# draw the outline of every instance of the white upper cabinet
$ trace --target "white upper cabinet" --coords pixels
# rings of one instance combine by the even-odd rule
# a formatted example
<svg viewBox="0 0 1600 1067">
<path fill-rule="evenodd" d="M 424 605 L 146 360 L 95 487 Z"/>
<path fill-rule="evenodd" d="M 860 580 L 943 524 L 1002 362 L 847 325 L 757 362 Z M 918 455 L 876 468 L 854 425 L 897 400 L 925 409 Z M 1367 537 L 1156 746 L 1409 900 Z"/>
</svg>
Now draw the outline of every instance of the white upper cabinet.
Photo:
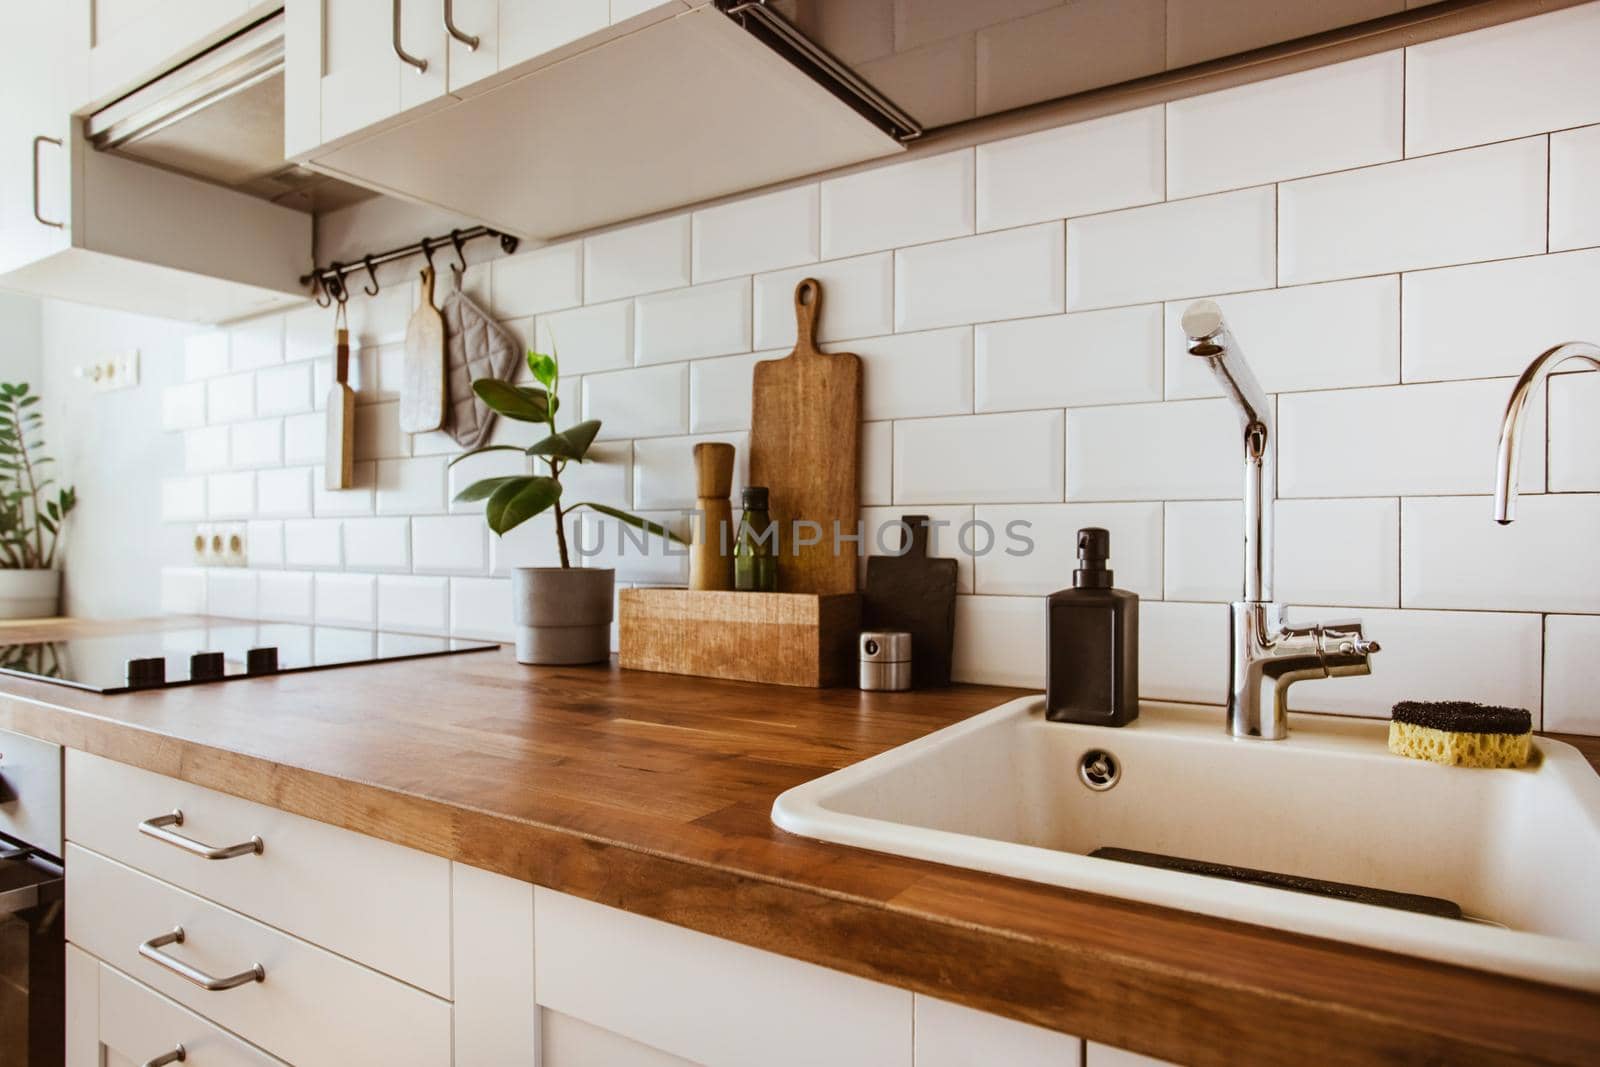
<svg viewBox="0 0 1600 1067">
<path fill-rule="evenodd" d="M 442 0 L 308 0 L 321 16 L 306 23 L 308 30 L 317 33 L 316 50 L 321 53 L 320 91 L 320 131 L 314 144 L 328 142 L 382 122 L 402 112 L 440 100 L 446 92 L 449 62 L 442 13 Z"/>
<path fill-rule="evenodd" d="M 256 19 L 271 13 L 281 4 L 256 0 L 58 0 L 49 6 L 86 8 L 89 28 L 85 95 L 71 99 L 72 109 L 110 101 L 212 45 Z"/>
<path fill-rule="evenodd" d="M 0 151 L 0 275 L 70 247 L 72 145 L 69 101 L 81 84 L 83 47 L 80 22 L 63 3 L 8 4 L 3 18 L 7 37 L 18 44 L 0 70 Z"/>
</svg>

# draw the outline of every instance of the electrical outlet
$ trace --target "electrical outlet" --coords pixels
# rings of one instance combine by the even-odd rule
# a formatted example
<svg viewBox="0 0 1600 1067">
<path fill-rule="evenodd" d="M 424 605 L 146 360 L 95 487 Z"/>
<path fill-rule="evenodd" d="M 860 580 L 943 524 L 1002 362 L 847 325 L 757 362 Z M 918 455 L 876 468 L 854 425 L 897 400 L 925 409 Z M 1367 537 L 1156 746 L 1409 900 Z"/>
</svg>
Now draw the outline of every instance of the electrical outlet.
<svg viewBox="0 0 1600 1067">
<path fill-rule="evenodd" d="M 244 567 L 248 563 L 247 526 L 243 523 L 236 523 L 221 527 L 222 535 L 222 564 L 231 567 Z"/>
<path fill-rule="evenodd" d="M 211 524 L 196 524 L 193 540 L 193 555 L 194 563 L 198 566 L 208 566 L 212 564 L 211 547 L 211 541 L 213 534 L 213 528 Z"/>
<path fill-rule="evenodd" d="M 247 524 L 243 523 L 196 524 L 193 542 L 194 560 L 196 565 L 204 567 L 246 567 L 248 562 Z"/>
<path fill-rule="evenodd" d="M 133 349 L 88 364 L 83 364 L 74 368 L 74 375 L 89 382 L 98 391 L 112 391 L 137 386 L 139 379 L 139 350 Z"/>
</svg>

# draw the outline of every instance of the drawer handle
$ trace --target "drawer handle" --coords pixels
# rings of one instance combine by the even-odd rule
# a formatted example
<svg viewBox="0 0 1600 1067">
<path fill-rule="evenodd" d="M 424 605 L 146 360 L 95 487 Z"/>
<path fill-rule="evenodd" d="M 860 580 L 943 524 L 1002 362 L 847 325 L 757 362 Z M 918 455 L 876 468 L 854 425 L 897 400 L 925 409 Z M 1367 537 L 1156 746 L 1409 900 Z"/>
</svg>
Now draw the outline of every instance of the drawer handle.
<svg viewBox="0 0 1600 1067">
<path fill-rule="evenodd" d="M 32 206 L 33 216 L 40 225 L 64 230 L 64 223 L 45 219 L 41 214 L 40 201 L 40 145 L 49 144 L 60 147 L 63 142 L 59 139 L 41 135 L 34 138 L 32 144 Z"/>
<path fill-rule="evenodd" d="M 138 950 L 140 956 L 208 991 L 224 991 L 254 982 L 265 981 L 265 971 L 261 964 L 255 964 L 248 970 L 223 978 L 213 977 L 162 951 L 165 946 L 184 943 L 185 937 L 184 929 L 180 926 L 167 933 L 141 943 Z"/>
<path fill-rule="evenodd" d="M 429 64 L 427 59 L 415 56 L 408 52 L 402 43 L 402 0 L 392 0 L 392 44 L 395 55 L 405 63 L 411 66 L 420 74 L 426 73 Z"/>
<path fill-rule="evenodd" d="M 187 1055 L 185 1047 L 180 1043 L 171 1050 L 145 1061 L 142 1067 L 167 1067 L 171 1064 L 185 1062 Z"/>
<path fill-rule="evenodd" d="M 253 836 L 246 842 L 225 846 L 211 846 L 175 832 L 167 827 L 183 826 L 183 815 L 180 808 L 168 814 L 152 818 L 139 823 L 138 828 L 141 833 L 179 848 L 191 854 L 209 860 L 223 860 L 251 854 L 261 855 L 265 849 L 261 837 Z"/>
<path fill-rule="evenodd" d="M 450 36 L 467 47 L 469 52 L 475 52 L 480 44 L 480 38 L 475 35 L 466 34 L 455 25 L 453 15 L 453 0 L 444 0 L 444 24 Z"/>
</svg>

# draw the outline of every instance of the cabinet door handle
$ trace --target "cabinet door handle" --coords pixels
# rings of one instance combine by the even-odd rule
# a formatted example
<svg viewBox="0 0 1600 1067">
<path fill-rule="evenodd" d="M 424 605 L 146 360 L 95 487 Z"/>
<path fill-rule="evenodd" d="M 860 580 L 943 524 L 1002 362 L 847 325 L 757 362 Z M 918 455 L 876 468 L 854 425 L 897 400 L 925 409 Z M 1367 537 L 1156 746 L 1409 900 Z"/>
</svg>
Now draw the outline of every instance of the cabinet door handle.
<svg viewBox="0 0 1600 1067">
<path fill-rule="evenodd" d="M 250 968 L 237 974 L 222 978 L 211 976 L 161 950 L 169 945 L 183 943 L 185 939 L 184 929 L 180 926 L 167 933 L 143 942 L 139 945 L 138 952 L 140 956 L 208 991 L 226 991 L 246 984 L 265 981 L 265 970 L 258 962 Z"/>
<path fill-rule="evenodd" d="M 264 844 L 260 836 L 252 836 L 248 841 L 228 846 L 212 846 L 180 834 L 167 828 L 184 824 L 181 810 L 142 821 L 138 825 L 138 831 L 145 835 L 175 846 L 191 854 L 207 860 L 223 860 L 251 854 L 263 854 Z"/>
<path fill-rule="evenodd" d="M 39 224 L 53 228 L 64 229 L 64 222 L 47 220 L 42 216 L 40 208 L 40 145 L 46 143 L 61 147 L 63 142 L 59 139 L 41 135 L 34 137 L 32 145 L 32 208 L 34 217 Z"/>
<path fill-rule="evenodd" d="M 444 0 L 444 24 L 450 36 L 467 47 L 470 52 L 475 52 L 479 46 L 480 40 L 479 36 L 466 34 L 455 25 L 453 17 L 453 0 Z"/>
<path fill-rule="evenodd" d="M 407 52 L 403 46 L 401 38 L 402 28 L 402 0 L 392 0 L 392 40 L 393 50 L 399 59 L 415 68 L 419 74 L 425 73 L 428 68 L 428 63 L 427 59 L 415 56 Z"/>
<path fill-rule="evenodd" d="M 171 1050 L 145 1061 L 142 1067 L 167 1067 L 171 1064 L 185 1062 L 187 1055 L 185 1047 L 180 1043 Z"/>
</svg>

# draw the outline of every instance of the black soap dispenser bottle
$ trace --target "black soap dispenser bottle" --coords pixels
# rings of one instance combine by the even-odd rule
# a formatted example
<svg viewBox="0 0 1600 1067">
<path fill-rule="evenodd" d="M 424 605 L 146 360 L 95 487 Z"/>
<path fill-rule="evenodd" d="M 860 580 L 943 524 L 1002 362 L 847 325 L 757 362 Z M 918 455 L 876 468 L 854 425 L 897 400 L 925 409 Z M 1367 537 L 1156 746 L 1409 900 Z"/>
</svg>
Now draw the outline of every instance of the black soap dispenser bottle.
<svg viewBox="0 0 1600 1067">
<path fill-rule="evenodd" d="M 1090 527 L 1077 531 L 1078 568 L 1073 573 L 1073 587 L 1051 594 L 1047 600 L 1047 638 L 1046 717 L 1052 721 L 1124 727 L 1138 716 L 1138 595 L 1112 587 L 1113 573 L 1107 566 L 1111 537 L 1106 529 Z"/>
</svg>

